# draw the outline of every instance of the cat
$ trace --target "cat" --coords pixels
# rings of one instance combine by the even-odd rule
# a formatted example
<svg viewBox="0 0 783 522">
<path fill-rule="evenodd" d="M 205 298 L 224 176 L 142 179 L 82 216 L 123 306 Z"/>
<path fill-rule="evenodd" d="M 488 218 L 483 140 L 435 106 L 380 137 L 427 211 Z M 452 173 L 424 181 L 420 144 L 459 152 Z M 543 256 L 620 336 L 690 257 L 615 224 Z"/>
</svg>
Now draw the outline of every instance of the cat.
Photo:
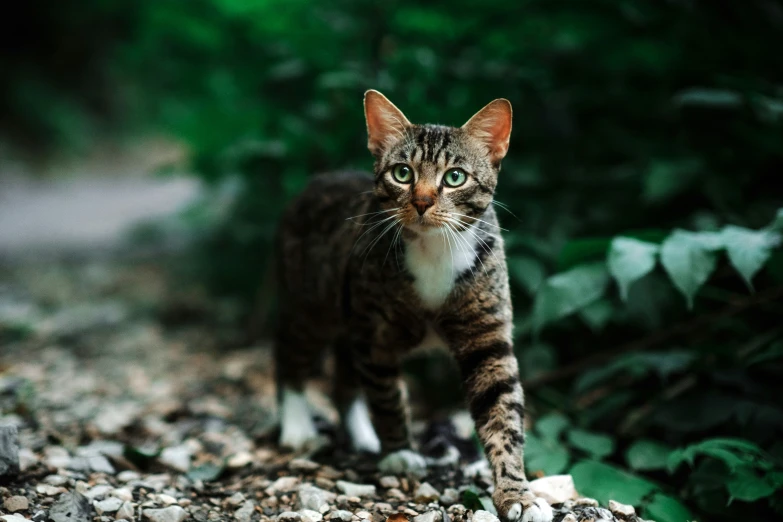
<svg viewBox="0 0 783 522">
<path fill-rule="evenodd" d="M 510 521 L 545 522 L 552 520 L 552 508 L 530 492 L 524 469 L 523 392 L 512 347 L 512 310 L 503 243 L 492 203 L 502 160 L 508 151 L 512 120 L 511 103 L 502 98 L 489 103 L 460 128 L 412 124 L 383 94 L 370 89 L 364 99 L 369 150 L 374 158 L 374 176 L 353 172 L 315 176 L 304 191 L 285 211 L 278 230 L 275 261 L 278 268 L 279 312 L 275 351 L 281 418 L 280 444 L 300 450 L 318 436 L 303 390 L 308 379 L 314 375 L 325 347 L 332 347 L 335 357 L 334 400 L 355 450 L 383 453 L 378 467 L 385 472 L 403 472 L 424 468 L 426 460 L 411 449 L 406 391 L 400 376 L 401 361 L 408 352 L 423 344 L 443 343 L 454 356 L 460 369 L 470 411 L 495 481 L 493 500 L 499 515 Z"/>
</svg>

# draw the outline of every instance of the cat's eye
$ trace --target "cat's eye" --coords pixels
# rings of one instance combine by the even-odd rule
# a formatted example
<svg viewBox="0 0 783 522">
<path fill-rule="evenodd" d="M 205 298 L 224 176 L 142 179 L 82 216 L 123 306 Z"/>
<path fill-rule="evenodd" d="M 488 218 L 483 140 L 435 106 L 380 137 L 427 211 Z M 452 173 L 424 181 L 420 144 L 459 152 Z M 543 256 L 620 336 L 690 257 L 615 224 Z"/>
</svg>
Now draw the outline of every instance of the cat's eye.
<svg viewBox="0 0 783 522">
<path fill-rule="evenodd" d="M 467 179 L 467 175 L 463 170 L 458 168 L 454 168 L 446 172 L 443 178 L 443 181 L 445 185 L 452 188 L 461 186 L 465 183 Z"/>
<path fill-rule="evenodd" d="M 413 178 L 413 173 L 412 169 L 408 166 L 403 164 L 398 164 L 393 167 L 392 174 L 395 180 L 400 183 L 408 183 L 412 182 Z"/>
</svg>

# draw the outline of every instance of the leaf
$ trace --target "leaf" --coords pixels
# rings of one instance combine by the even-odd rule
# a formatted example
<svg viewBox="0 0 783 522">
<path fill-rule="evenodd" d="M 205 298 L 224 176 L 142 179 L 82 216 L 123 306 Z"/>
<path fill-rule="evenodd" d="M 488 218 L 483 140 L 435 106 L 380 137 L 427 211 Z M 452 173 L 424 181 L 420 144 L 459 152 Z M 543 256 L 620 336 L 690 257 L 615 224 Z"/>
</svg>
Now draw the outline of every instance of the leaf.
<svg viewBox="0 0 783 522">
<path fill-rule="evenodd" d="M 762 477 L 755 471 L 748 467 L 744 467 L 737 470 L 729 479 L 726 484 L 727 489 L 732 499 L 748 502 L 754 502 L 762 498 L 768 497 L 774 493 L 775 488 L 766 477 Z"/>
<path fill-rule="evenodd" d="M 548 441 L 529 432 L 526 435 L 525 453 L 524 453 L 526 469 L 530 472 L 542 472 L 546 475 L 556 475 L 562 473 L 567 467 L 570 461 L 570 454 L 563 444 L 557 441 Z"/>
<path fill-rule="evenodd" d="M 214 481 L 220 477 L 224 470 L 224 466 L 209 462 L 193 467 L 188 471 L 187 476 L 192 480 L 200 480 L 206 482 Z"/>
<path fill-rule="evenodd" d="M 568 432 L 568 440 L 571 445 L 588 453 L 594 458 L 599 459 L 609 456 L 614 452 L 615 444 L 613 439 L 607 435 L 598 434 L 575 428 Z"/>
<path fill-rule="evenodd" d="M 783 207 L 777 211 L 775 219 L 773 221 L 767 228 L 773 231 L 783 232 Z"/>
<path fill-rule="evenodd" d="M 574 480 L 577 491 L 584 496 L 594 498 L 604 505 L 611 499 L 623 503 L 633 505 L 639 505 L 645 497 L 657 489 L 653 483 L 608 464 L 590 460 L 580 462 L 571 468 L 570 472 Z"/>
<path fill-rule="evenodd" d="M 675 285 L 685 297 L 689 308 L 693 308 L 693 299 L 699 288 L 706 282 L 716 265 L 716 257 L 713 251 L 719 247 L 719 241 L 710 233 L 697 234 L 680 230 L 676 230 L 673 234 L 666 239 L 661 248 L 661 262 Z"/>
<path fill-rule="evenodd" d="M 83 495 L 75 491 L 61 494 L 51 508 L 49 512 L 49 518 L 54 522 L 79 522 L 92 520 L 93 508 L 89 499 Z"/>
<path fill-rule="evenodd" d="M 541 343 L 535 343 L 530 346 L 525 346 L 520 350 L 518 355 L 522 372 L 525 379 L 530 379 L 539 375 L 545 372 L 553 370 L 557 365 L 557 361 L 556 352 L 552 346 Z"/>
<path fill-rule="evenodd" d="M 697 160 L 685 160 L 680 162 L 657 161 L 652 163 L 644 179 L 644 185 L 642 196 L 646 201 L 655 202 L 667 200 L 680 193 L 695 181 L 696 175 L 703 165 Z"/>
<path fill-rule="evenodd" d="M 564 245 L 559 254 L 556 268 L 560 271 L 565 271 L 573 268 L 581 264 L 605 259 L 610 243 L 610 238 L 584 238 L 570 241 Z"/>
<path fill-rule="evenodd" d="M 741 439 L 719 438 L 705 440 L 674 451 L 670 454 L 667 465 L 671 473 L 684 462 L 692 466 L 697 456 L 708 456 L 723 462 L 732 473 L 741 468 L 752 466 L 762 469 L 771 469 L 773 465 L 771 456 L 754 443 Z"/>
<path fill-rule="evenodd" d="M 481 502 L 482 509 L 496 516 L 498 514 L 493 501 L 491 497 L 487 496 L 482 496 L 479 498 L 480 504 Z"/>
<path fill-rule="evenodd" d="M 764 230 L 756 231 L 731 225 L 725 227 L 722 231 L 723 240 L 730 262 L 741 275 L 750 289 L 753 289 L 752 278 L 764 265 L 771 255 L 773 248 L 779 244 L 780 238 L 777 234 Z"/>
<path fill-rule="evenodd" d="M 595 332 L 602 330 L 611 319 L 615 310 L 610 300 L 601 298 L 583 308 L 578 312 L 581 319 Z"/>
<path fill-rule="evenodd" d="M 656 261 L 656 256 L 659 250 L 658 245 L 625 237 L 616 237 L 612 241 L 607 259 L 608 270 L 618 283 L 621 297 L 626 302 L 630 285 L 654 269 Z"/>
<path fill-rule="evenodd" d="M 551 413 L 537 420 L 535 424 L 535 430 L 543 438 L 550 441 L 557 441 L 561 433 L 569 426 L 570 422 L 564 415 L 557 413 Z"/>
<path fill-rule="evenodd" d="M 509 259 L 508 264 L 509 272 L 512 279 L 516 281 L 526 289 L 529 294 L 534 295 L 547 275 L 541 262 L 534 258 L 525 256 L 514 256 Z"/>
<path fill-rule="evenodd" d="M 603 263 L 595 263 L 587 265 L 582 265 L 560 274 L 550 277 L 540 288 L 536 296 L 533 312 L 534 329 L 539 330 L 545 325 L 562 318 L 586 306 L 600 298 L 605 292 L 609 277 Z"/>
<path fill-rule="evenodd" d="M 659 493 L 655 495 L 652 501 L 645 506 L 643 511 L 644 517 L 659 522 L 686 522 L 695 520 L 693 514 L 689 511 L 687 507 L 674 497 Z"/>
<path fill-rule="evenodd" d="M 667 465 L 667 459 L 672 450 L 671 448 L 659 442 L 651 440 L 644 439 L 635 442 L 625 453 L 626 461 L 631 469 L 642 471 L 661 469 L 665 469 Z"/>
<path fill-rule="evenodd" d="M 483 505 L 480 498 L 480 492 L 475 486 L 471 486 L 463 491 L 462 496 L 462 503 L 467 509 L 475 511 L 478 510 L 483 509 Z"/>
</svg>

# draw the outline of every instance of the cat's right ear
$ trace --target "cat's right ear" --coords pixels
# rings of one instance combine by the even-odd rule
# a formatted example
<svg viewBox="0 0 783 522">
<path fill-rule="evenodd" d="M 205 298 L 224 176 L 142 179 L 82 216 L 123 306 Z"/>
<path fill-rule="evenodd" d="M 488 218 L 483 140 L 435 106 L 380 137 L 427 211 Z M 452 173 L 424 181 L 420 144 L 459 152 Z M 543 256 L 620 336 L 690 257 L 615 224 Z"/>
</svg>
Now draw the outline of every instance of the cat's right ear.
<svg viewBox="0 0 783 522">
<path fill-rule="evenodd" d="M 368 90 L 364 97 L 364 103 L 365 115 L 368 133 L 368 148 L 374 157 L 380 157 L 387 148 L 404 136 L 405 131 L 411 124 L 400 110 L 382 94 L 375 90 Z"/>
</svg>

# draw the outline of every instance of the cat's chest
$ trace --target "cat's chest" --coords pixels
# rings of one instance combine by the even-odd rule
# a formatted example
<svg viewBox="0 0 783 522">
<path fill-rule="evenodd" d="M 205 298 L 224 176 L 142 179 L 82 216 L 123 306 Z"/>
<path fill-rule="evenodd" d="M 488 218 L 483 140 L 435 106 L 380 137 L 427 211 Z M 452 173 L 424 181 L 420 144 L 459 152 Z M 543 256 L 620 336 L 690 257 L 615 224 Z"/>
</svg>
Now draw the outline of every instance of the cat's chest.
<svg viewBox="0 0 783 522">
<path fill-rule="evenodd" d="M 413 277 L 413 286 L 423 305 L 430 310 L 437 309 L 443 304 L 453 288 L 458 277 L 465 271 L 471 269 L 475 261 L 477 240 L 471 231 L 465 231 L 442 235 L 438 233 L 427 236 L 421 236 L 405 243 L 405 260 L 406 268 Z"/>
</svg>

